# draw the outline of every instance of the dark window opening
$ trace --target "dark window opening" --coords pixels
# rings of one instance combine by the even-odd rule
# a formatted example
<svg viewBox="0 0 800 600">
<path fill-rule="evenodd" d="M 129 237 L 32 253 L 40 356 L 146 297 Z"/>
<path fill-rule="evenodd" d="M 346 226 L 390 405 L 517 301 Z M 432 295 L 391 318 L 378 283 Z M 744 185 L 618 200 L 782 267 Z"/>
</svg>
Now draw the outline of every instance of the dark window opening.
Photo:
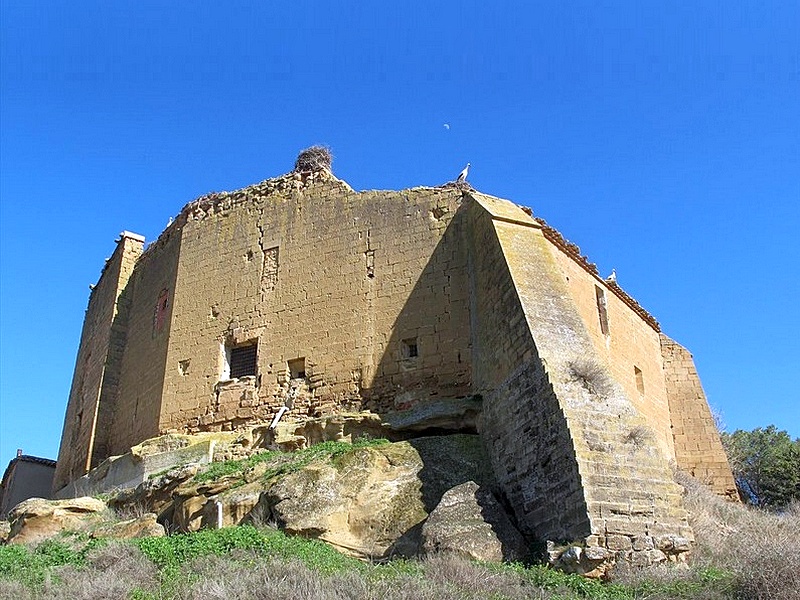
<svg viewBox="0 0 800 600">
<path fill-rule="evenodd" d="M 419 352 L 416 338 L 411 338 L 409 339 L 402 340 L 402 357 L 407 359 L 408 358 L 415 358 L 419 356 Z"/>
<path fill-rule="evenodd" d="M 169 292 L 167 289 L 163 289 L 158 298 L 155 310 L 154 321 L 154 328 L 156 332 L 160 332 L 163 330 L 167 317 L 169 305 Z"/>
<path fill-rule="evenodd" d="M 257 359 L 257 344 L 249 344 L 251 345 L 240 346 L 231 348 L 230 353 L 230 379 L 256 375 Z"/>
<path fill-rule="evenodd" d="M 596 285 L 596 297 L 600 328 L 603 335 L 609 335 L 609 326 L 606 297 L 604 290 Z"/>
<path fill-rule="evenodd" d="M 306 377 L 305 358 L 300 358 L 296 359 L 290 360 L 287 363 L 290 374 L 290 379 L 303 379 Z"/>
<path fill-rule="evenodd" d="M 369 278 L 375 278 L 375 250 L 369 250 L 365 252 L 366 262 L 366 271 Z"/>
</svg>

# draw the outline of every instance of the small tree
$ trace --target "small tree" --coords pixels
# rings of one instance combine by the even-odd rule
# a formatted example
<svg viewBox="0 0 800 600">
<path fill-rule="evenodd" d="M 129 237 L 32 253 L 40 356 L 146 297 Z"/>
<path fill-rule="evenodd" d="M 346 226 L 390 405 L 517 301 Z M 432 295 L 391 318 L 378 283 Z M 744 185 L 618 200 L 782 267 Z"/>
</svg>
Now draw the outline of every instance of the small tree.
<svg viewBox="0 0 800 600">
<path fill-rule="evenodd" d="M 764 429 L 758 427 L 752 431 L 737 430 L 733 434 L 723 433 L 722 440 L 742 499 L 757 506 L 778 509 L 786 506 L 793 500 L 800 500 L 800 438 L 793 440 L 786 431 L 779 431 L 773 424 Z"/>
</svg>

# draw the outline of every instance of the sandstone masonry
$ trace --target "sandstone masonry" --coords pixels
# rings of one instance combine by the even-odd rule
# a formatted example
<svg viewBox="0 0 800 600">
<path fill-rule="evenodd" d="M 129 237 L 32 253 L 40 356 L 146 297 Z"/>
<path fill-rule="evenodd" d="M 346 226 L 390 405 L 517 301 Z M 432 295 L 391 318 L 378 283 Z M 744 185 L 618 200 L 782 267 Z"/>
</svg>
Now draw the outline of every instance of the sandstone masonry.
<svg viewBox="0 0 800 600">
<path fill-rule="evenodd" d="M 178 218 L 145 250 L 142 237 L 124 231 L 90 298 L 66 415 L 54 487 L 59 490 L 108 458 L 160 433 L 234 430 L 260 423 L 366 409 L 385 415 L 440 399 L 471 397 L 483 400 L 478 426 L 502 491 L 524 534 L 542 540 L 580 540 L 588 547 L 641 554 L 678 552 L 693 539 L 669 463 L 692 472 L 721 494 L 732 494 L 735 486 L 690 354 L 660 331 L 658 323 L 615 283 L 603 280 L 576 247 L 525 208 L 462 186 L 357 192 L 325 171 L 293 173 L 233 192 L 208 195 L 185 206 Z"/>
</svg>

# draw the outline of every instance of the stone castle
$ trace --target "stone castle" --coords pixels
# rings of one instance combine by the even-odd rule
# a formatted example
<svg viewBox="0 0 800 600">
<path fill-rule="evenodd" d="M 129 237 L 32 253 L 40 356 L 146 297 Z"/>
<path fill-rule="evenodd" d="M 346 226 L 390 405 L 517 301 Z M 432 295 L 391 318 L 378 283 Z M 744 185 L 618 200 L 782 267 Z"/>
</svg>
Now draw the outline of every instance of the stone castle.
<svg viewBox="0 0 800 600">
<path fill-rule="evenodd" d="M 444 399 L 468 398 L 481 403 L 478 428 L 503 495 L 523 533 L 540 540 L 583 540 L 585 545 L 617 550 L 646 550 L 659 538 L 692 540 L 671 464 L 691 473 L 724 495 L 736 488 L 690 353 L 661 332 L 658 322 L 614 281 L 603 279 L 576 247 L 527 209 L 460 184 L 395 191 L 356 191 L 324 169 L 294 172 L 234 192 L 209 194 L 185 206 L 176 220 L 146 249 L 143 237 L 123 231 L 89 299 L 65 420 L 54 485 L 59 490 L 109 458 L 161 433 L 235 430 L 256 424 L 367 409 L 382 416 Z"/>
</svg>

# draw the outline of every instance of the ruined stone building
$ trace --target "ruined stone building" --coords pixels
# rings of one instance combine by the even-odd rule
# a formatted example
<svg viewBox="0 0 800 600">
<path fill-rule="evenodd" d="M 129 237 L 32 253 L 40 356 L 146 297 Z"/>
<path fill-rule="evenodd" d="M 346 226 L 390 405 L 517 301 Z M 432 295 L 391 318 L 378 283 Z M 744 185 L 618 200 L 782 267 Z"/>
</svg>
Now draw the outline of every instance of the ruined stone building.
<svg viewBox="0 0 800 600">
<path fill-rule="evenodd" d="M 366 409 L 384 415 L 438 399 L 472 397 L 483 401 L 479 429 L 503 494 L 524 532 L 539 539 L 582 539 L 599 546 L 629 548 L 640 535 L 672 534 L 692 538 L 670 463 L 694 474 L 722 495 L 736 488 L 689 351 L 662 333 L 656 320 L 614 282 L 599 277 L 596 268 L 554 229 L 513 202 L 478 193 L 466 185 L 357 192 L 326 171 L 293 173 L 228 193 L 211 194 L 188 204 L 157 240 L 145 248 L 143 237 L 123 231 L 89 299 L 65 421 L 54 486 L 56 491 L 108 458 L 160 433 L 234 429 L 271 421 L 284 405 L 284 419 Z"/>
</svg>

